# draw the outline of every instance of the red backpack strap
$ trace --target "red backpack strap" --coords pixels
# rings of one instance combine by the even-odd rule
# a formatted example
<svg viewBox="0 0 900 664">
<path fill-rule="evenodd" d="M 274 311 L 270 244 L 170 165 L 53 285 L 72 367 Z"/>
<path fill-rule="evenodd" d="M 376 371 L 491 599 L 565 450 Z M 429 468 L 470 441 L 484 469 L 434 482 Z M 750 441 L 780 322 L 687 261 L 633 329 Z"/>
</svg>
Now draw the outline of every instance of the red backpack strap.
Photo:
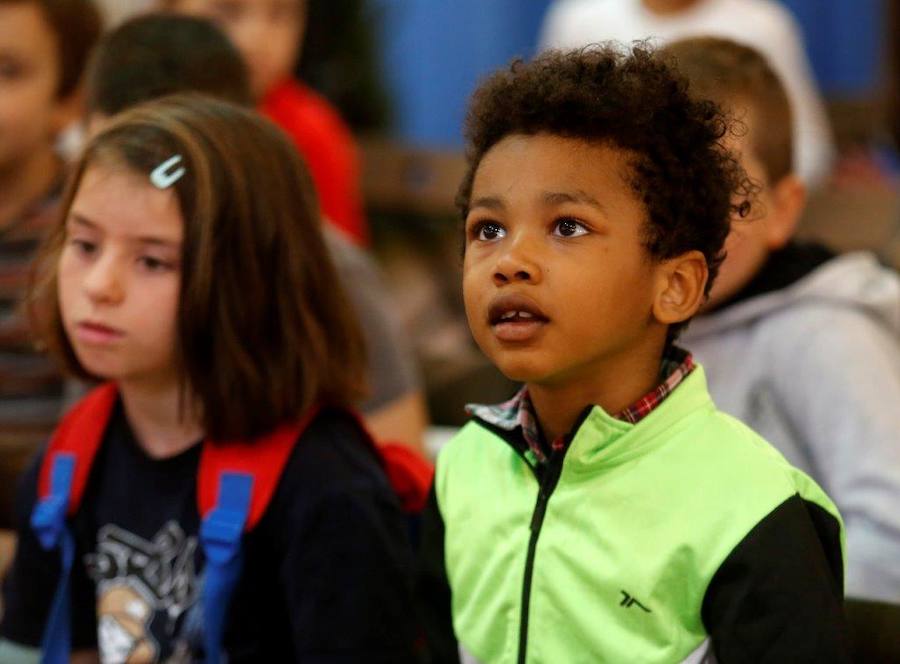
<svg viewBox="0 0 900 664">
<path fill-rule="evenodd" d="M 425 457 L 406 446 L 398 443 L 384 443 L 379 446 L 379 452 L 382 458 L 387 476 L 392 487 L 399 498 L 403 510 L 409 514 L 418 514 L 424 510 L 434 475 L 434 467 Z"/>
<path fill-rule="evenodd" d="M 243 530 L 252 530 L 263 516 L 276 489 L 285 466 L 297 440 L 319 412 L 319 406 L 314 406 L 299 421 L 284 425 L 251 442 L 245 441 L 203 442 L 198 478 L 198 508 L 202 519 L 217 505 L 220 479 L 224 473 L 243 473 L 253 477 L 250 510 Z"/>
<path fill-rule="evenodd" d="M 370 433 L 362 417 L 358 412 L 351 410 L 349 412 L 355 419 L 361 431 L 376 452 L 393 490 L 398 497 L 402 508 L 407 514 L 416 515 L 424 509 L 427 500 L 434 474 L 434 466 L 427 458 L 403 444 L 390 441 L 376 442 Z"/>
<path fill-rule="evenodd" d="M 75 459 L 71 488 L 69 495 L 67 514 L 72 515 L 77 511 L 87 483 L 91 468 L 117 398 L 117 389 L 113 383 L 106 383 L 94 389 L 78 402 L 63 418 L 53 434 L 43 459 L 38 482 L 38 498 L 46 498 L 50 491 L 51 477 L 51 469 L 54 459 L 61 453 L 71 454 Z"/>
</svg>

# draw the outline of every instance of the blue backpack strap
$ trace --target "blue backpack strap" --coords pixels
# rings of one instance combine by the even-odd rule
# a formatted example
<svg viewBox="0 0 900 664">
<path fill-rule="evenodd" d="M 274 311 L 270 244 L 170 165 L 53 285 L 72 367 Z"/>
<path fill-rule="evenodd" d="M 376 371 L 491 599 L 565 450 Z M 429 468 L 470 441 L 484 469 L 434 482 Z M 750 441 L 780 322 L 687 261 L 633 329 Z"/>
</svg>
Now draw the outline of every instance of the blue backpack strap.
<svg viewBox="0 0 900 664">
<path fill-rule="evenodd" d="M 206 664 L 221 664 L 224 660 L 222 643 L 230 598 L 240 576 L 242 561 L 241 542 L 244 529 L 250 510 L 254 478 L 253 474 L 240 472 L 222 472 L 219 476 L 217 503 L 203 519 L 200 531 L 200 540 L 206 559 L 205 575 L 202 591 L 202 600 L 204 621 L 205 659 Z"/>
<path fill-rule="evenodd" d="M 44 550 L 59 548 L 61 555 L 61 572 L 42 640 L 42 664 L 65 664 L 69 661 L 71 633 L 69 585 L 71 570 L 74 558 L 74 539 L 66 524 L 66 514 L 74 475 L 76 458 L 73 453 L 61 452 L 55 454 L 52 460 L 49 492 L 37 505 L 32 513 L 31 524 Z"/>
</svg>

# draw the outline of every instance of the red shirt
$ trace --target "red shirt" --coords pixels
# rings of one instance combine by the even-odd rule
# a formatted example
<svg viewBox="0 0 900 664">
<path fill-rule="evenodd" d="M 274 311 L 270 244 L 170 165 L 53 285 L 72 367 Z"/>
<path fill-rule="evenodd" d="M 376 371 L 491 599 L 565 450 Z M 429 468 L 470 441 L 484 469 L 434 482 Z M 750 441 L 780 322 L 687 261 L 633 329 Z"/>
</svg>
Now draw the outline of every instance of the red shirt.
<svg viewBox="0 0 900 664">
<path fill-rule="evenodd" d="M 359 159 L 351 132 L 328 101 L 298 81 L 289 79 L 271 89 L 262 101 L 260 111 L 277 124 L 291 137 L 310 170 L 324 216 L 358 245 L 368 244 L 368 229 L 363 214 L 359 181 L 360 177 Z"/>
</svg>

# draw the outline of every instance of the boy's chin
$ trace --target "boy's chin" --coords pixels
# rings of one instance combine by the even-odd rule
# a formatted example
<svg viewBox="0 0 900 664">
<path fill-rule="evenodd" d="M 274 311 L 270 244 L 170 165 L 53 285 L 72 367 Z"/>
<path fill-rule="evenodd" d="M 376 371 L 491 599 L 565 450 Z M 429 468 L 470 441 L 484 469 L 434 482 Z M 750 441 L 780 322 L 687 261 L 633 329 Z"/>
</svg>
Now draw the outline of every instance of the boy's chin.
<svg viewBox="0 0 900 664">
<path fill-rule="evenodd" d="M 544 369 L 535 365 L 533 362 L 513 361 L 498 361 L 493 358 L 491 358 L 495 365 L 505 377 L 512 381 L 520 383 L 540 383 L 548 380 L 548 372 Z"/>
</svg>

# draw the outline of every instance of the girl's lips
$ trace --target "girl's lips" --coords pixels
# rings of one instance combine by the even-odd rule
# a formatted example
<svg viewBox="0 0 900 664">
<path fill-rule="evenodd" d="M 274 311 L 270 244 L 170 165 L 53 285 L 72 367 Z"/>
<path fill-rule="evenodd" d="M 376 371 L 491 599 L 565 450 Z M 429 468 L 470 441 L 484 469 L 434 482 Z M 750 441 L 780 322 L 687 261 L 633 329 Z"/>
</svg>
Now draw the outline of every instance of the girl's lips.
<svg viewBox="0 0 900 664">
<path fill-rule="evenodd" d="M 76 330 L 76 336 L 79 341 L 90 344 L 108 344 L 116 341 L 122 338 L 125 334 L 121 330 L 97 323 L 86 321 L 78 324 Z"/>
</svg>

